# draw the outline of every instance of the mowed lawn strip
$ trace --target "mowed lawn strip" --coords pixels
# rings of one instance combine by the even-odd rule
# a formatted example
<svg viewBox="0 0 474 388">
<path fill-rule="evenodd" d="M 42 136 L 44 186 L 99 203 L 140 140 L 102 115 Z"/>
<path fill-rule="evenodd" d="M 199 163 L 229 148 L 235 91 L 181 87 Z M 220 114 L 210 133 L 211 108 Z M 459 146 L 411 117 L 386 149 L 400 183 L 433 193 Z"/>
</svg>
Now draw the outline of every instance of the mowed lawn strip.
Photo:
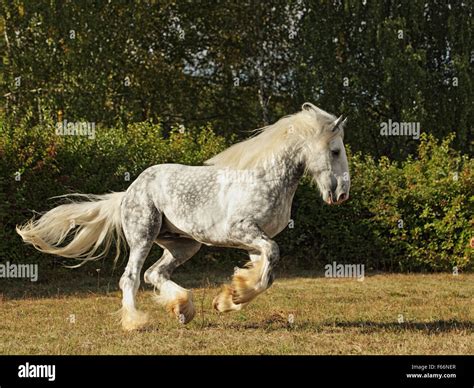
<svg viewBox="0 0 474 388">
<path fill-rule="evenodd" d="M 134 332 L 122 332 L 116 312 L 120 306 L 120 294 L 115 283 L 94 285 L 93 281 L 74 290 L 74 282 L 56 287 L 53 280 L 40 287 L 47 287 L 52 291 L 38 296 L 27 292 L 35 286 L 21 281 L 3 281 L 3 286 L 10 287 L 10 292 L 0 291 L 0 354 L 245 354 L 474 354 L 474 274 L 431 274 L 427 275 L 379 274 L 368 276 L 362 281 L 308 276 L 280 277 L 268 291 L 257 298 L 243 311 L 220 315 L 212 309 L 212 300 L 219 290 L 218 280 L 224 280 L 210 274 L 194 276 L 181 273 L 177 278 L 182 286 L 193 286 L 197 317 L 189 324 L 181 325 L 152 300 L 153 291 L 146 287 L 138 293 L 139 308 L 150 313 L 150 324 L 145 330 Z"/>
</svg>

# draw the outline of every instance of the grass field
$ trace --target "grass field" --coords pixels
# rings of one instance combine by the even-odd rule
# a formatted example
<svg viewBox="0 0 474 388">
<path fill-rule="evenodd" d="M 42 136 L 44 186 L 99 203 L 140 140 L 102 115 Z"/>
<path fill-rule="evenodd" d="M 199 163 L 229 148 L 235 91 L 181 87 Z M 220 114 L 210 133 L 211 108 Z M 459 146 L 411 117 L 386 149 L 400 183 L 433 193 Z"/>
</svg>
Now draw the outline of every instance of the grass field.
<svg viewBox="0 0 474 388">
<path fill-rule="evenodd" d="M 218 274 L 201 273 L 195 276 L 182 272 L 175 277 L 178 282 L 187 287 L 193 287 L 197 313 L 194 321 L 183 327 L 152 300 L 153 291 L 146 287 L 139 292 L 139 308 L 150 313 L 151 321 L 147 329 L 137 332 L 123 332 L 114 313 L 121 305 L 116 279 L 101 279 L 92 275 L 77 277 L 69 270 L 61 270 L 51 279 L 32 283 L 25 280 L 2 280 L 0 284 L 0 354 L 474 354 L 474 274 L 462 274 L 455 276 L 449 274 L 417 275 L 377 274 L 366 276 L 364 281 L 345 279 L 329 279 L 305 272 L 278 278 L 272 288 L 252 302 L 244 311 L 220 315 L 212 309 L 211 303 L 225 277 Z"/>
</svg>

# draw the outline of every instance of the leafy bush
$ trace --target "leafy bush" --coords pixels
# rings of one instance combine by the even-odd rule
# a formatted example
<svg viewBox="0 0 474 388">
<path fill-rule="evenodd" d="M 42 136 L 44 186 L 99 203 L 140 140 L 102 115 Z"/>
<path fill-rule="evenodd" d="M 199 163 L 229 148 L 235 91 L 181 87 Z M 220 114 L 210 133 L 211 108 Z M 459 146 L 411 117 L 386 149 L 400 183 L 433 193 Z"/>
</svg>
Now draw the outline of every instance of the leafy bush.
<svg viewBox="0 0 474 388">
<path fill-rule="evenodd" d="M 208 127 L 197 129 L 174 129 L 165 138 L 161 125 L 144 122 L 130 125 L 126 128 L 97 128 L 94 140 L 84 136 L 56 136 L 53 124 L 41 125 L 30 128 L 23 126 L 13 128 L 3 125 L 0 129 L 0 201 L 0 260 L 14 260 L 28 257 L 37 258 L 40 254 L 23 245 L 19 237 L 14 230 L 15 225 L 24 222 L 32 216 L 31 210 L 42 211 L 49 209 L 57 204 L 51 197 L 73 192 L 92 193 L 103 193 L 113 191 L 124 191 L 141 172 L 152 165 L 171 162 L 198 165 L 226 147 L 224 139 L 218 136 Z"/>
<path fill-rule="evenodd" d="M 432 137 L 424 135 L 420 141 L 417 156 L 400 163 L 383 158 L 377 161 L 361 154 L 350 155 L 352 183 L 350 200 L 338 207 L 326 206 L 309 178 L 304 178 L 295 198 L 291 226 L 276 238 L 281 247 L 283 267 L 302 266 L 322 271 L 325 263 L 364 263 L 369 270 L 412 271 L 452 271 L 453 267 L 472 270 L 472 250 L 469 245 L 473 227 L 473 160 L 456 152 L 450 147 L 452 136 L 439 143 Z M 2 125 L 0 132 L 0 259 L 7 260 L 40 259 L 43 255 L 24 245 L 14 231 L 15 225 L 31 217 L 31 209 L 46 210 L 57 204 L 47 198 L 70 192 L 99 193 L 124 190 L 145 169 L 151 165 L 170 162 L 197 165 L 227 146 L 226 141 L 207 127 L 196 129 L 175 128 L 166 136 L 161 126 L 150 122 L 130 124 L 127 128 L 97 128 L 95 139 L 78 136 L 57 136 L 51 124 L 29 128 L 25 125 L 12 128 Z M 219 261 L 215 259 L 211 250 L 201 250 L 201 261 L 227 262 L 236 254 L 230 250 L 218 250 Z"/>
<path fill-rule="evenodd" d="M 404 271 L 453 271 L 454 266 L 460 269 L 472 269 L 473 250 L 469 245 L 473 236 L 474 192 L 473 172 L 474 161 L 450 148 L 453 135 L 439 143 L 431 136 L 424 134 L 420 140 L 418 155 L 401 163 L 382 158 L 376 162 L 372 157 L 359 154 L 350 156 L 352 183 L 350 200 L 338 207 L 323 206 L 317 203 L 318 194 L 306 183 L 302 185 L 295 198 L 294 217 L 294 228 L 282 235 L 280 240 L 287 254 L 307 265 L 313 265 L 310 258 L 315 258 L 321 265 L 335 261 L 339 263 L 365 263 L 369 269 Z"/>
</svg>

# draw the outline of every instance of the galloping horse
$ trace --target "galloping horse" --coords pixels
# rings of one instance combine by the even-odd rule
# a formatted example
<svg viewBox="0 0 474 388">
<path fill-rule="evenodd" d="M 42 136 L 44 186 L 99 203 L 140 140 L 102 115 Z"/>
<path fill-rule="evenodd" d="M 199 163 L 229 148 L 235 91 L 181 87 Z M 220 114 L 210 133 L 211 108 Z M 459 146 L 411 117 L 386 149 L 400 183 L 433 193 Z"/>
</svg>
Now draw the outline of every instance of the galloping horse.
<svg viewBox="0 0 474 388">
<path fill-rule="evenodd" d="M 212 304 L 220 312 L 239 310 L 273 283 L 273 269 L 279 258 L 279 248 L 272 239 L 289 224 L 292 201 L 300 179 L 305 172 L 312 175 L 325 202 L 329 204 L 341 203 L 349 198 L 350 179 L 343 139 L 345 119 L 336 117 L 309 103 L 304 103 L 300 112 L 282 118 L 273 124 L 258 130 L 255 136 L 234 145 L 206 161 L 204 166 L 190 166 L 175 164 L 155 165 L 142 172 L 126 191 L 101 195 L 83 195 L 84 201 L 70 201 L 53 209 L 17 228 L 23 240 L 43 252 L 81 260 L 85 262 L 104 257 L 114 242 L 117 248 L 116 259 L 120 254 L 120 247 L 125 239 L 130 249 L 128 264 L 119 282 L 123 295 L 121 314 L 123 329 L 130 330 L 141 328 L 147 323 L 147 315 L 136 308 L 136 294 L 139 287 L 141 269 L 154 242 L 164 249 L 163 256 L 144 273 L 144 280 L 159 290 L 158 300 L 183 323 L 191 321 L 195 314 L 191 291 L 183 288 L 170 280 L 173 270 L 196 254 L 202 245 L 240 248 L 248 251 L 251 260 L 246 266 L 235 271 L 231 284 L 225 285 Z"/>
</svg>

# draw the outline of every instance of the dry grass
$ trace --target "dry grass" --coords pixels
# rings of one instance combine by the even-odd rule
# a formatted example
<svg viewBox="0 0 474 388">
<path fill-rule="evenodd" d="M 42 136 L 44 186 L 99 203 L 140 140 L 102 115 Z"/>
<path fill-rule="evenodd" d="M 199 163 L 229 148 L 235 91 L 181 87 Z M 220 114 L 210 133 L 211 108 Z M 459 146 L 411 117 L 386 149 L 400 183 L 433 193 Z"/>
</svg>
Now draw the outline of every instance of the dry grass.
<svg viewBox="0 0 474 388">
<path fill-rule="evenodd" d="M 281 278 L 265 293 L 260 296 L 243 311 L 220 315 L 212 309 L 212 299 L 218 292 L 218 283 L 209 284 L 206 278 L 197 280 L 185 274 L 178 275 L 178 281 L 185 286 L 194 285 L 194 299 L 196 306 L 196 318 L 184 327 L 153 302 L 151 289 L 139 292 L 140 309 L 150 312 L 151 322 L 148 328 L 139 332 L 123 332 L 114 313 L 120 306 L 120 295 L 114 283 L 110 292 L 106 292 L 106 285 L 97 285 L 94 280 L 72 280 L 70 276 L 35 285 L 16 281 L 3 281 L 0 297 L 0 354 L 474 354 L 473 320 L 474 274 L 454 276 L 446 274 L 424 275 L 406 275 L 382 274 L 366 277 L 363 282 L 346 279 L 327 279 L 302 273 L 297 277 Z M 69 318 L 72 313 L 75 317 L 75 323 L 71 323 Z M 216 276 L 208 276 L 214 281 L 223 279 Z"/>
</svg>

